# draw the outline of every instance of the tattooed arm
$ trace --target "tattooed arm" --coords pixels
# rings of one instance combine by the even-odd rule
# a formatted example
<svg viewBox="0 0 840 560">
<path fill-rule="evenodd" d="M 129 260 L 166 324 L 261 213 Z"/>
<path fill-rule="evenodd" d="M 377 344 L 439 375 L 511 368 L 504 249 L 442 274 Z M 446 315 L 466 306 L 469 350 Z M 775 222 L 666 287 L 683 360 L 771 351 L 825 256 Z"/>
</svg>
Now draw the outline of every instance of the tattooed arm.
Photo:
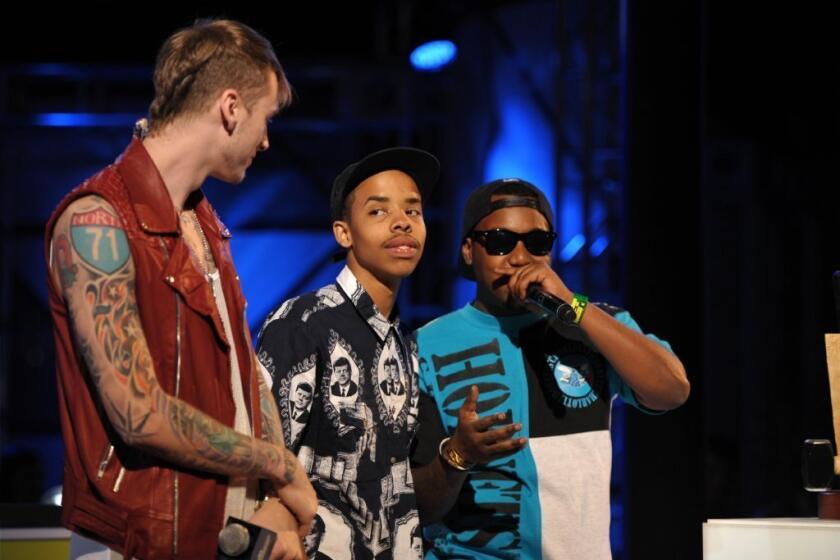
<svg viewBox="0 0 840 560">
<path fill-rule="evenodd" d="M 272 443 L 238 433 L 192 406 L 166 393 L 158 383 L 138 313 L 134 287 L 135 271 L 125 232 L 113 208 L 101 198 L 90 196 L 72 203 L 60 217 L 53 232 L 53 246 L 51 267 L 54 280 L 61 286 L 70 317 L 77 347 L 85 361 L 108 419 L 125 443 L 180 465 L 221 474 L 259 477 L 271 480 L 279 489 L 278 493 L 300 522 L 308 526 L 317 505 L 313 489 L 294 455 L 283 446 L 281 439 Z"/>
</svg>

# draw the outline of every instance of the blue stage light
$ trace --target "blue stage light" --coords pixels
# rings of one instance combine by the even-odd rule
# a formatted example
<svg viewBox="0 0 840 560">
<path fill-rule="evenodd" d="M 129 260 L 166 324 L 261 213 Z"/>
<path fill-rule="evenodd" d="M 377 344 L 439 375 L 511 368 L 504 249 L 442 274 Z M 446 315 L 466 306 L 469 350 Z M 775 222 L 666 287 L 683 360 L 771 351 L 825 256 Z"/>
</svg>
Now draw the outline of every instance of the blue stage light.
<svg viewBox="0 0 840 560">
<path fill-rule="evenodd" d="M 434 71 L 439 70 L 454 60 L 457 53 L 457 48 L 454 43 L 448 40 L 435 40 L 421 45 L 414 49 L 410 56 L 411 63 L 415 69 L 423 71 Z"/>
<path fill-rule="evenodd" d="M 583 234 L 577 234 L 573 236 L 562 250 L 560 254 L 561 258 L 564 262 L 568 262 L 574 258 L 575 256 L 585 244 L 586 240 Z"/>
<path fill-rule="evenodd" d="M 64 128 L 65 127 L 107 127 L 132 126 L 139 116 L 138 114 L 122 113 L 74 113 L 57 112 L 53 113 L 42 113 L 34 115 L 32 121 L 35 126 L 52 127 Z"/>
<path fill-rule="evenodd" d="M 94 117 L 88 113 L 44 113 L 36 116 L 35 121 L 37 125 L 52 127 L 72 127 L 89 126 L 94 121 Z"/>
<path fill-rule="evenodd" d="M 591 245 L 589 249 L 591 256 L 596 258 L 600 256 L 605 250 L 609 244 L 609 239 L 605 236 L 601 236 L 596 239 Z"/>
</svg>

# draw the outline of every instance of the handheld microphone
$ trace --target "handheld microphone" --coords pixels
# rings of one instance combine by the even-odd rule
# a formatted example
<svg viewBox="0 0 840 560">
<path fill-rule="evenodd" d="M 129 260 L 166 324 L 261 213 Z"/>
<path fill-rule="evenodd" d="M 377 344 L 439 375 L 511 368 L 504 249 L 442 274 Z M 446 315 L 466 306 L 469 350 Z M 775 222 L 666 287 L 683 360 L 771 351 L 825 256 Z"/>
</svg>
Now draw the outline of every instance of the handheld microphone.
<svg viewBox="0 0 840 560">
<path fill-rule="evenodd" d="M 574 309 L 570 305 L 550 294 L 542 290 L 538 284 L 530 284 L 527 291 L 525 302 L 535 305 L 548 314 L 553 319 L 558 320 L 565 324 L 574 325 L 576 316 Z"/>
<path fill-rule="evenodd" d="M 234 517 L 228 517 L 227 525 L 219 532 L 216 560 L 268 560 L 277 538 L 276 533 L 264 528 Z"/>
</svg>

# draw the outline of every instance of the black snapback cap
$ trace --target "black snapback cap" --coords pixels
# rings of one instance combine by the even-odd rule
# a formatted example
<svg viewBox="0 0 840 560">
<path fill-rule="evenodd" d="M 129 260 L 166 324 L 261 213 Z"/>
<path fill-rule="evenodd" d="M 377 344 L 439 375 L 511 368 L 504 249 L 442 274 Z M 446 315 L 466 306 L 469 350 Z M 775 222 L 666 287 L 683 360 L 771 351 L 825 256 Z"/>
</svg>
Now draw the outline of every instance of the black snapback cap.
<svg viewBox="0 0 840 560">
<path fill-rule="evenodd" d="M 330 199 L 331 221 L 340 220 L 343 216 L 346 197 L 364 180 L 380 172 L 392 169 L 402 171 L 411 177 L 424 197 L 428 195 L 434 187 L 439 177 L 440 165 L 438 159 L 427 151 L 408 147 L 394 147 L 372 153 L 360 160 L 347 166 L 335 179 L 332 187 Z"/>
</svg>

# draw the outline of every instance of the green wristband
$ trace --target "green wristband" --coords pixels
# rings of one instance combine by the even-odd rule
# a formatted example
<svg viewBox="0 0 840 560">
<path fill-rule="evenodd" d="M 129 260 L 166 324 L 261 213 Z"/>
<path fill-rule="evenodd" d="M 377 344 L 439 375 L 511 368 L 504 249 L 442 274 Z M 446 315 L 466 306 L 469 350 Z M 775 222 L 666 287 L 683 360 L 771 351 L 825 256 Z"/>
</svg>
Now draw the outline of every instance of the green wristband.
<svg viewBox="0 0 840 560">
<path fill-rule="evenodd" d="M 574 325 L 579 325 L 581 321 L 585 311 L 588 305 L 588 297 L 578 293 L 574 293 L 572 300 L 570 305 L 575 313 Z"/>
</svg>

